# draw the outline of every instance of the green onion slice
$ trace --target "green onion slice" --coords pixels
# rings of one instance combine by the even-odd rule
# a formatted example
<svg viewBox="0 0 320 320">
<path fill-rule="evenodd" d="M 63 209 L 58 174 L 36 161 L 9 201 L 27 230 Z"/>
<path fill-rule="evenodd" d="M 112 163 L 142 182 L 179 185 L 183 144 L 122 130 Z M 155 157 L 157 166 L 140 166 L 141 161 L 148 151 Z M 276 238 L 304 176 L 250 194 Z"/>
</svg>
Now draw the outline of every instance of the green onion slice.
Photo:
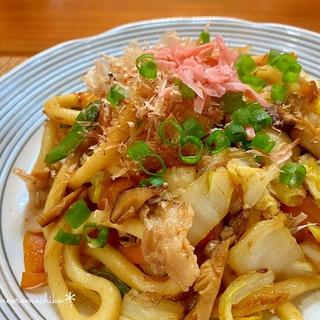
<svg viewBox="0 0 320 320">
<path fill-rule="evenodd" d="M 226 112 L 231 113 L 237 109 L 240 108 L 244 107 L 245 103 L 243 100 L 243 95 L 242 93 L 227 91 L 222 97 L 223 107 Z"/>
<path fill-rule="evenodd" d="M 83 235 L 79 234 L 68 233 L 61 229 L 59 229 L 59 230 L 53 239 L 63 244 L 70 245 L 77 245 L 81 242 L 82 236 Z"/>
<path fill-rule="evenodd" d="M 269 153 L 275 145 L 277 143 L 269 137 L 271 136 L 261 132 L 257 132 L 251 142 L 251 146 L 255 147 L 266 152 L 267 153 Z"/>
<path fill-rule="evenodd" d="M 300 73 L 302 69 L 301 65 L 297 63 L 294 63 L 288 66 L 288 67 L 283 73 L 282 77 L 282 81 L 286 83 L 293 83 L 297 82 L 300 76 Z"/>
<path fill-rule="evenodd" d="M 118 106 L 122 100 L 126 97 L 127 93 L 127 92 L 124 88 L 117 84 L 113 84 L 115 85 L 112 85 L 107 95 L 106 100 L 113 106 Z"/>
<path fill-rule="evenodd" d="M 273 84 L 271 88 L 271 94 L 270 96 L 272 100 L 276 103 L 280 103 L 285 101 L 287 96 L 287 92 L 288 90 L 286 85 L 284 84 Z"/>
<path fill-rule="evenodd" d="M 151 150 L 149 146 L 143 141 L 138 141 L 127 149 L 127 153 L 131 160 L 136 160 L 138 159 L 145 154 L 150 152 Z"/>
<path fill-rule="evenodd" d="M 100 106 L 100 101 L 94 101 L 81 111 L 77 117 L 69 132 L 61 142 L 45 156 L 45 163 L 54 163 L 65 158 L 69 155 L 76 151 L 79 146 L 86 138 L 86 130 L 93 127 L 91 123 L 97 121 L 99 116 Z"/>
<path fill-rule="evenodd" d="M 155 58 L 152 54 L 143 54 L 136 59 L 136 66 L 139 71 L 139 74 L 145 78 L 152 79 L 156 78 L 157 74 L 158 68 L 157 64 L 154 62 Z"/>
<path fill-rule="evenodd" d="M 198 121 L 192 116 L 191 116 L 185 120 L 181 123 L 182 127 L 184 128 L 187 133 L 187 135 L 194 136 L 200 139 L 204 137 L 206 135 L 204 131 Z"/>
<path fill-rule="evenodd" d="M 158 128 L 158 133 L 162 141 L 167 144 L 173 146 L 180 144 L 181 140 L 184 135 L 184 134 L 182 126 L 175 121 L 171 119 L 169 119 L 161 122 Z"/>
<path fill-rule="evenodd" d="M 239 54 L 237 62 L 235 64 L 235 68 L 237 71 L 240 78 L 241 78 L 245 75 L 251 74 L 251 73 L 255 71 L 256 67 L 256 65 L 253 59 L 250 55 L 244 54 Z"/>
<path fill-rule="evenodd" d="M 138 162 L 141 170 L 147 174 L 152 176 L 157 175 L 157 176 L 160 175 L 164 174 L 166 171 L 166 165 L 163 159 L 160 155 L 150 152 L 148 152 L 139 157 Z M 150 165 L 150 167 L 152 166 L 159 167 L 159 163 L 161 168 L 159 172 L 155 172 L 151 171 L 151 169 L 146 168 L 145 164 L 147 161 Z"/>
<path fill-rule="evenodd" d="M 250 55 L 244 54 L 240 54 L 237 61 L 235 65 L 235 69 L 237 70 L 239 78 L 242 82 L 252 87 L 255 91 L 259 91 L 264 87 L 266 86 L 266 82 L 262 79 L 253 75 L 253 73 L 256 69 L 256 64 L 254 60 Z"/>
<path fill-rule="evenodd" d="M 163 186 L 164 182 L 163 178 L 159 175 L 155 175 L 145 179 L 141 180 L 138 185 L 138 187 L 147 187 L 151 186 L 158 187 Z"/>
<path fill-rule="evenodd" d="M 275 67 L 281 71 L 282 71 L 282 81 L 285 83 L 294 83 L 298 81 L 302 68 L 301 66 L 297 61 L 296 57 L 288 53 L 282 53 L 278 51 L 272 50 L 274 51 L 270 51 L 269 56 L 268 62 L 271 66 Z"/>
<path fill-rule="evenodd" d="M 251 114 L 251 121 L 255 131 L 260 131 L 264 129 L 271 124 L 272 124 L 272 118 L 265 110 L 261 109 L 255 109 Z"/>
<path fill-rule="evenodd" d="M 91 248 L 95 248 L 99 247 L 103 248 L 104 247 L 106 243 L 108 238 L 109 232 L 108 228 L 102 226 L 94 223 L 89 222 L 84 224 L 83 231 L 84 236 L 88 244 Z M 90 231 L 97 230 L 99 235 L 95 238 L 91 238 L 88 233 L 87 230 L 88 228 Z"/>
<path fill-rule="evenodd" d="M 143 54 L 137 58 L 135 62 L 136 64 L 137 69 L 140 69 L 142 63 L 146 61 L 154 61 L 155 59 L 154 55 L 150 54 Z"/>
<path fill-rule="evenodd" d="M 181 92 L 182 98 L 189 99 L 194 99 L 196 95 L 195 93 L 190 87 L 183 83 L 181 79 L 177 78 L 175 78 L 174 81 L 174 85 L 179 87 L 179 89 Z"/>
<path fill-rule="evenodd" d="M 245 126 L 251 124 L 251 115 L 250 110 L 246 107 L 242 107 L 244 108 L 240 108 L 232 112 L 232 119 L 233 123 L 240 124 L 238 125 Z"/>
<path fill-rule="evenodd" d="M 131 146 L 127 149 L 127 153 L 129 156 L 131 160 L 137 160 L 141 170 L 149 175 L 161 175 L 165 173 L 166 171 L 166 165 L 163 159 L 160 155 L 151 152 L 151 151 L 150 147 L 143 141 L 138 141 L 138 142 Z M 145 166 L 146 161 L 147 162 L 149 163 L 148 167 L 155 167 L 159 168 L 159 163 L 161 168 L 159 173 L 153 172 Z"/>
<path fill-rule="evenodd" d="M 249 74 L 247 74 L 243 76 L 242 75 L 241 80 L 242 82 L 248 85 L 253 89 L 258 92 L 263 88 L 266 86 L 266 82 L 262 79 L 256 76 Z"/>
<path fill-rule="evenodd" d="M 286 71 L 292 64 L 296 64 L 296 58 L 292 55 L 287 53 L 283 53 L 276 59 L 274 65 L 281 71 Z"/>
<path fill-rule="evenodd" d="M 277 60 L 281 54 L 281 51 L 274 49 L 270 49 L 268 57 L 268 64 L 272 66 L 275 66 Z"/>
<path fill-rule="evenodd" d="M 231 143 L 242 142 L 243 144 L 246 140 L 246 132 L 243 126 L 233 123 L 229 123 L 229 124 L 225 126 L 225 132 L 227 136 Z"/>
<path fill-rule="evenodd" d="M 206 141 L 206 146 L 209 152 L 212 153 L 218 153 L 225 149 L 230 147 L 231 146 L 231 142 L 225 132 L 219 129 L 215 130 L 209 135 L 209 136 Z"/>
<path fill-rule="evenodd" d="M 78 228 L 89 216 L 91 212 L 90 210 L 83 199 L 79 199 L 70 206 L 67 211 L 65 215 L 66 220 L 67 220 L 72 227 L 74 229 Z"/>
<path fill-rule="evenodd" d="M 281 182 L 290 187 L 297 187 L 301 185 L 304 181 L 306 176 L 306 169 L 305 167 L 294 162 L 286 162 L 280 169 L 281 171 L 279 177 L 280 182 Z"/>
<path fill-rule="evenodd" d="M 219 129 L 217 129 L 212 132 L 206 140 L 206 146 L 209 152 L 212 153 L 218 153 L 227 148 L 230 147 L 231 143 L 226 133 L 223 131 Z"/>
<path fill-rule="evenodd" d="M 124 297 L 124 295 L 130 291 L 130 287 L 124 282 L 122 281 L 118 278 L 112 273 L 108 271 L 104 270 L 96 269 L 90 269 L 89 271 L 90 273 L 100 277 L 102 277 L 113 282 L 118 288 L 122 297 Z"/>
<path fill-rule="evenodd" d="M 188 164 L 195 164 L 201 159 L 203 152 L 203 145 L 202 141 L 198 138 L 194 136 L 186 136 L 184 137 L 183 137 L 179 146 L 179 156 L 180 160 Z M 190 155 L 185 155 L 184 148 L 184 147 L 188 145 L 189 146 L 188 150 L 192 149 Z M 196 152 L 193 151 L 197 150 L 196 151 Z"/>
<path fill-rule="evenodd" d="M 253 112 L 255 110 L 260 109 L 262 108 L 260 103 L 258 102 L 247 102 L 246 101 L 245 106 L 250 112 Z"/>
<path fill-rule="evenodd" d="M 207 31 L 202 31 L 199 36 L 199 43 L 202 44 L 209 43 L 210 41 L 210 33 L 206 32 Z"/>
</svg>

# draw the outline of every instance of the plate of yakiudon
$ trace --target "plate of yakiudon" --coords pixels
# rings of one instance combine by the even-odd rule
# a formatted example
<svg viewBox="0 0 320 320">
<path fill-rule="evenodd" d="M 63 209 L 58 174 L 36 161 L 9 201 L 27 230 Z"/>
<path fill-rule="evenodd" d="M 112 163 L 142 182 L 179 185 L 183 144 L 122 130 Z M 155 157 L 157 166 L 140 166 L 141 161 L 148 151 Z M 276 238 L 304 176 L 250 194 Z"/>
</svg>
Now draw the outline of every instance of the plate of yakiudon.
<svg viewBox="0 0 320 320">
<path fill-rule="evenodd" d="M 1 168 L 1 253 L 0 270 L 1 284 L 0 311 L 5 318 L 15 319 L 106 319 L 110 320 L 197 319 L 245 320 L 254 319 L 314 319 L 320 316 L 320 99 L 319 34 L 286 25 L 259 23 L 220 17 L 180 17 L 144 21 L 123 25 L 92 37 L 65 42 L 36 55 L 0 78 Z"/>
</svg>

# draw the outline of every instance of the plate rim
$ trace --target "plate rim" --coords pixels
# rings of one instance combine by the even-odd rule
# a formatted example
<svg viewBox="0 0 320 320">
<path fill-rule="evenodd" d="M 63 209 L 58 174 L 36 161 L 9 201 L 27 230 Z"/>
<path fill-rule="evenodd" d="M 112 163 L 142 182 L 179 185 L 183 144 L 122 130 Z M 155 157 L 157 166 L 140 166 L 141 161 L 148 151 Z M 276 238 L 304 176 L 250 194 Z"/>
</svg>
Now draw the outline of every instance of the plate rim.
<svg viewBox="0 0 320 320">
<path fill-rule="evenodd" d="M 315 36 L 320 38 L 320 33 L 307 29 L 287 24 L 272 22 L 258 22 L 246 19 L 228 16 L 208 16 L 179 16 L 158 18 L 139 20 L 122 24 L 93 35 L 82 37 L 72 39 L 60 42 L 43 50 L 29 57 L 24 61 L 0 77 L 0 83 L 10 77 L 21 69 L 42 57 L 67 45 L 71 45 L 78 42 L 89 41 L 92 39 L 102 38 L 110 34 L 134 27 L 143 26 L 150 24 L 173 22 L 181 22 L 185 20 L 209 22 L 210 20 L 232 22 L 244 25 L 253 26 L 261 26 L 259 27 L 270 29 L 270 28 L 295 32 L 302 32 L 311 36 Z"/>
</svg>

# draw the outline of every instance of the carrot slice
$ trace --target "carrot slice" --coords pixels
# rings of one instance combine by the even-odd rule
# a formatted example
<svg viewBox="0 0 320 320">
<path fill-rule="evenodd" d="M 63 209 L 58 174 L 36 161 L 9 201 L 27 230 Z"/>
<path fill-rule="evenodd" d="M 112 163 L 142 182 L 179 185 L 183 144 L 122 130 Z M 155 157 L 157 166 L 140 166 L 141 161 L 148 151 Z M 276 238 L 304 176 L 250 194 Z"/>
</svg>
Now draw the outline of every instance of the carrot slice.
<svg viewBox="0 0 320 320">
<path fill-rule="evenodd" d="M 33 288 L 46 282 L 47 277 L 46 273 L 39 273 L 23 272 L 22 275 L 21 283 L 20 285 L 22 289 Z"/>
<path fill-rule="evenodd" d="M 303 201 L 301 205 L 294 207 L 289 207 L 285 205 L 282 205 L 281 208 L 282 211 L 291 215 L 294 217 L 298 216 L 301 212 L 305 213 L 307 215 L 306 219 L 302 222 L 302 224 L 313 223 L 320 225 L 320 209 L 318 205 L 316 203 L 310 196 L 306 196 Z M 320 244 L 312 234 L 308 228 L 304 228 L 300 231 L 306 235 L 315 243 L 319 246 L 320 246 Z"/>
<path fill-rule="evenodd" d="M 23 242 L 24 257 L 25 271 L 28 273 L 44 273 L 44 253 L 46 240 L 43 233 L 34 233 L 27 231 L 25 234 Z"/>
<path fill-rule="evenodd" d="M 308 216 L 304 222 L 303 223 L 309 222 L 310 223 L 316 223 L 320 224 L 320 209 L 316 203 L 310 196 L 306 196 L 303 201 L 301 205 L 294 207 L 289 207 L 285 205 L 281 205 L 281 210 L 284 212 L 289 213 L 294 217 L 298 215 L 302 212 L 304 212 Z"/>
<path fill-rule="evenodd" d="M 22 289 L 31 288 L 38 286 L 46 281 L 47 276 L 44 270 L 44 252 L 45 248 L 46 240 L 43 233 L 34 233 L 27 231 L 25 234 L 23 242 L 24 260 L 25 268 L 25 272 L 22 273 L 21 286 Z"/>
<path fill-rule="evenodd" d="M 136 264 L 143 265 L 147 264 L 147 263 L 144 258 L 142 251 L 141 244 L 141 242 L 136 242 L 138 243 L 122 246 L 121 244 L 118 248 L 118 249 L 131 263 Z"/>
</svg>

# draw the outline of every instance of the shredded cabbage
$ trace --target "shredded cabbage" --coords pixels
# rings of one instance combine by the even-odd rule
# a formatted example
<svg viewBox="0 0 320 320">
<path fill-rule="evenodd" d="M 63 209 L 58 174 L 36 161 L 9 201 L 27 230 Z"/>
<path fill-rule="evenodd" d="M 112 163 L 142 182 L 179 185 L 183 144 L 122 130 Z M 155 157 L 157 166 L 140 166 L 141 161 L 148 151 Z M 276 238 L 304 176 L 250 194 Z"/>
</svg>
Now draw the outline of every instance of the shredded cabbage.
<svg viewBox="0 0 320 320">
<path fill-rule="evenodd" d="M 232 306 L 238 304 L 240 301 L 253 292 L 267 285 L 272 283 L 274 280 L 274 275 L 272 271 L 268 270 L 260 270 L 262 271 L 250 272 L 242 275 L 232 282 L 222 294 L 220 298 L 219 305 L 219 320 L 233 320 L 232 310 Z"/>
<path fill-rule="evenodd" d="M 131 288 L 130 292 L 125 295 L 123 301 L 120 315 L 119 320 L 178 320 L 183 319 L 184 309 L 182 305 L 173 301 L 164 299 L 165 298 L 159 298 L 155 295 L 147 294 L 145 293 L 143 294 Z"/>
</svg>

